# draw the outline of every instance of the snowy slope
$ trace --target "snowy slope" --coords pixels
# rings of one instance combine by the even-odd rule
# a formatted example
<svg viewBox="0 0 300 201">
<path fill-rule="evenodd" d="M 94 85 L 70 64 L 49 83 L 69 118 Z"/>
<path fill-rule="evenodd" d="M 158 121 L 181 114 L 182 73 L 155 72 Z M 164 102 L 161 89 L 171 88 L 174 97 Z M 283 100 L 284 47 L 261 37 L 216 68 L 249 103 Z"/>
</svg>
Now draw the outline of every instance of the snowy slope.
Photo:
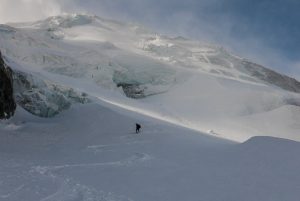
<svg viewBox="0 0 300 201">
<path fill-rule="evenodd" d="M 16 94 L 25 104 L 20 101 L 14 118 L 0 122 L 0 201 L 120 201 L 175 201 L 179 200 L 198 201 L 242 201 L 264 200 L 269 201 L 299 201 L 300 143 L 289 139 L 298 140 L 300 114 L 299 105 L 298 82 L 288 77 L 278 74 L 263 67 L 232 55 L 220 47 L 182 38 L 171 38 L 151 32 L 140 26 L 84 15 L 63 15 L 36 22 L 6 25 L 0 25 L 0 48 L 6 62 L 14 71 Z M 136 121 L 142 124 L 141 135 L 134 134 Z M 41 118 L 42 114 L 49 114 L 50 110 L 52 118 Z"/>
<path fill-rule="evenodd" d="M 91 104 L 74 106 L 69 110 L 53 118 L 44 119 L 32 116 L 19 108 L 14 119 L 3 122 L 0 127 L 0 156 L 1 160 L 0 171 L 0 201 L 34 200 L 61 201 L 77 200 L 84 201 L 96 201 L 141 200 L 145 201 L 204 200 L 218 201 L 222 200 L 247 201 L 260 200 L 280 201 L 284 200 L 297 201 L 300 195 L 299 184 L 300 178 L 298 172 L 300 165 L 299 155 L 300 151 L 300 143 L 292 141 L 267 137 L 255 137 L 241 144 L 217 138 L 150 118 L 137 113 L 124 110 L 104 102 L 98 102 Z M 138 120 L 143 126 L 142 134 L 138 135 L 134 134 L 134 124 Z"/>
<path fill-rule="evenodd" d="M 217 46 L 189 40 L 181 37 L 173 38 L 156 34 L 140 26 L 104 19 L 96 16 L 80 15 L 75 14 L 52 17 L 38 22 L 4 25 L 0 26 L 0 48 L 10 65 L 37 78 L 41 76 L 49 82 L 53 82 L 109 101 L 133 110 L 201 131 L 213 130 L 223 137 L 239 141 L 245 140 L 252 136 L 261 135 L 268 135 L 300 140 L 296 134 L 299 130 L 298 126 L 289 126 L 295 120 L 291 119 L 290 110 L 280 109 L 292 105 L 299 106 L 299 95 L 293 92 L 299 92 L 299 83 L 295 80 L 233 55 L 222 48 Z M 281 110 L 282 113 L 273 112 L 275 119 L 279 120 L 274 129 L 264 125 L 272 125 L 273 119 L 265 117 L 274 110 Z M 128 99 L 124 96 L 131 97 L 139 100 Z M 280 128 L 285 128 L 286 132 L 282 133 Z M 255 126 L 258 119 L 261 125 Z"/>
</svg>

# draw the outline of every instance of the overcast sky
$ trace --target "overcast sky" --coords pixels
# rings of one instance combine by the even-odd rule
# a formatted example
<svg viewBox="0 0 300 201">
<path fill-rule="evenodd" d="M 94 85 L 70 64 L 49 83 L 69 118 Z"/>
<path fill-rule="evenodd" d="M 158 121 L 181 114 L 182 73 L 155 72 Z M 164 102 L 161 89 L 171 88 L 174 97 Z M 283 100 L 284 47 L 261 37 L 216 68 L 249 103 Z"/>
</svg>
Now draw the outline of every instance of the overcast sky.
<svg viewBox="0 0 300 201">
<path fill-rule="evenodd" d="M 65 12 L 82 12 L 121 20 L 134 22 L 142 24 L 159 32 L 172 35 L 180 35 L 191 38 L 223 45 L 237 55 L 248 58 L 279 71 L 284 72 L 300 79 L 300 0 L 0 0 L 0 23 L 16 21 L 24 21 L 40 19 L 53 15 L 58 15 Z"/>
</svg>

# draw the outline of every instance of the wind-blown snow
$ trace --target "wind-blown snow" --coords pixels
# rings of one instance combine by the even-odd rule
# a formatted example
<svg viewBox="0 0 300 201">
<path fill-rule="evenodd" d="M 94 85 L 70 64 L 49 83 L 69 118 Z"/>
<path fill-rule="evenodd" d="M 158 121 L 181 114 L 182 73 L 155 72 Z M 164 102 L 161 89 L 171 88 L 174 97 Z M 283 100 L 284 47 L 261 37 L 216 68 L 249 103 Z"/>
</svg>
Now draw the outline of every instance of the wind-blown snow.
<svg viewBox="0 0 300 201">
<path fill-rule="evenodd" d="M 21 94 L 35 93 L 50 101 L 41 101 L 41 104 L 49 103 L 62 110 L 55 110 L 56 114 L 53 118 L 40 118 L 29 113 L 19 106 L 13 119 L 0 121 L 0 201 L 33 201 L 31 200 L 54 201 L 100 201 L 116 201 L 120 200 L 141 201 L 210 200 L 251 201 L 255 200 L 274 201 L 298 201 L 300 194 L 299 182 L 300 154 L 299 134 L 300 106 L 297 81 L 291 79 L 235 56 L 220 47 L 178 37 L 172 38 L 153 33 L 140 26 L 104 19 L 96 16 L 76 15 L 62 15 L 37 22 L 7 25 L 0 25 L 0 49 L 5 56 L 5 60 L 15 71 L 27 76 L 34 89 L 23 92 L 21 84 L 17 88 Z M 90 102 L 82 105 L 68 99 L 81 99 L 80 92 L 87 94 Z M 141 134 L 135 134 L 135 123 L 140 123 L 142 127 Z M 66 98 L 63 102 L 56 98 L 58 94 Z M 30 104 L 40 107 L 34 100 Z M 63 109 L 66 103 L 68 110 Z"/>
<path fill-rule="evenodd" d="M 37 22 L 20 24 L 12 24 L 15 28 L 5 25 L 1 25 L 0 34 L 0 47 L 4 55 L 18 65 L 22 71 L 41 74 L 53 81 L 71 88 L 76 88 L 101 98 L 127 105 L 145 113 L 152 113 L 165 119 L 200 131 L 213 130 L 223 137 L 239 141 L 245 140 L 252 136 L 261 135 L 268 135 L 298 140 L 299 127 L 289 126 L 293 119 L 283 119 L 282 115 L 291 117 L 288 110 L 283 110 L 283 114 L 274 113 L 274 118 L 279 120 L 277 125 L 272 124 L 273 118 L 260 118 L 261 114 L 267 113 L 297 103 L 299 98 L 298 94 L 282 90 L 274 85 L 287 89 L 299 90 L 292 79 L 278 75 L 259 66 L 232 55 L 220 47 L 182 38 L 172 38 L 155 34 L 140 26 L 104 19 L 96 16 L 78 15 L 62 15 Z M 123 98 L 124 92 L 128 97 L 145 98 L 138 101 Z M 248 117 L 248 121 L 239 121 Z M 279 78 L 272 81 L 272 76 Z M 75 79 L 70 84 L 69 79 Z M 254 117 L 258 115 L 259 121 Z M 286 129 L 283 133 L 281 127 Z M 59 75 L 53 76 L 48 73 Z"/>
</svg>

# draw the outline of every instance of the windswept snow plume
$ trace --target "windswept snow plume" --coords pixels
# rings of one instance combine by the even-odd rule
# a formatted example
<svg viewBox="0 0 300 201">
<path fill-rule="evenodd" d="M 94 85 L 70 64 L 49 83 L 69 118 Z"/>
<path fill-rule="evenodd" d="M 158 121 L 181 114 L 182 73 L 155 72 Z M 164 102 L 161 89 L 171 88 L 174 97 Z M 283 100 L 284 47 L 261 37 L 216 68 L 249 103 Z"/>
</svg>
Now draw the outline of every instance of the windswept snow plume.
<svg viewBox="0 0 300 201">
<path fill-rule="evenodd" d="M 172 37 L 161 35 L 135 24 L 116 21 L 92 15 L 74 14 L 65 14 L 31 22 L 0 25 L 0 49 L 4 66 L 11 66 L 14 94 L 18 106 L 12 118 L 0 121 L 0 201 L 76 201 L 200 201 L 240 200 L 247 201 L 259 200 L 268 201 L 298 201 L 300 196 L 299 184 L 300 152 L 300 115 L 300 83 L 294 79 L 276 72 L 254 62 L 239 57 L 219 46 L 179 37 Z M 135 123 L 141 124 L 141 133 L 135 134 Z"/>
<path fill-rule="evenodd" d="M 192 40 L 181 37 L 170 37 L 153 32 L 139 25 L 112 20 L 93 15 L 75 14 L 64 14 L 33 22 L 21 23 L 0 26 L 0 48 L 7 61 L 17 70 L 29 74 L 34 74 L 35 79 L 29 83 L 35 84 L 41 75 L 47 82 L 51 82 L 58 86 L 63 86 L 79 94 L 84 92 L 97 99 L 106 100 L 110 103 L 180 125 L 202 131 L 213 130 L 218 136 L 239 141 L 243 141 L 253 136 L 266 135 L 300 140 L 299 133 L 300 129 L 295 125 L 300 113 L 295 112 L 291 115 L 291 107 L 300 105 L 299 97 L 300 87 L 300 82 L 292 78 L 276 72 L 254 62 L 238 57 L 220 46 Z M 70 103 L 63 94 L 39 88 L 31 84 L 35 90 L 24 92 L 19 105 L 35 114 L 46 117 L 57 114 L 70 106 Z M 38 109 L 32 105 L 41 105 L 45 109 Z M 45 100 L 36 104 L 32 100 Z M 288 132 L 281 132 L 283 127 Z M 271 114 L 275 114 L 271 118 L 267 118 Z M 278 124 L 272 124 L 276 120 Z"/>
<path fill-rule="evenodd" d="M 61 6 L 63 3 L 69 1 L 67 0 L 0 0 L 0 23 L 14 22 L 27 21 L 31 21 L 44 18 L 50 16 L 62 14 L 62 6 Z"/>
</svg>

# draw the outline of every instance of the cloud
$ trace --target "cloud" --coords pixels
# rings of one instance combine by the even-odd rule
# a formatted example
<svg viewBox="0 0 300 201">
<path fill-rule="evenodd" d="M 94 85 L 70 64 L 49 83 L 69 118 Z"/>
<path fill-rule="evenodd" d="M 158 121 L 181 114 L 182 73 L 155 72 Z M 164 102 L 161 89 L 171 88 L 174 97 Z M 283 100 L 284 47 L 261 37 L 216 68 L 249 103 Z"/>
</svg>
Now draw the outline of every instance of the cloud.
<svg viewBox="0 0 300 201">
<path fill-rule="evenodd" d="M 0 0 L 0 23 L 14 22 L 27 21 L 31 21 L 43 18 L 54 15 L 58 15 L 62 13 L 62 5 L 66 2 L 68 1 L 65 0 Z"/>
</svg>

